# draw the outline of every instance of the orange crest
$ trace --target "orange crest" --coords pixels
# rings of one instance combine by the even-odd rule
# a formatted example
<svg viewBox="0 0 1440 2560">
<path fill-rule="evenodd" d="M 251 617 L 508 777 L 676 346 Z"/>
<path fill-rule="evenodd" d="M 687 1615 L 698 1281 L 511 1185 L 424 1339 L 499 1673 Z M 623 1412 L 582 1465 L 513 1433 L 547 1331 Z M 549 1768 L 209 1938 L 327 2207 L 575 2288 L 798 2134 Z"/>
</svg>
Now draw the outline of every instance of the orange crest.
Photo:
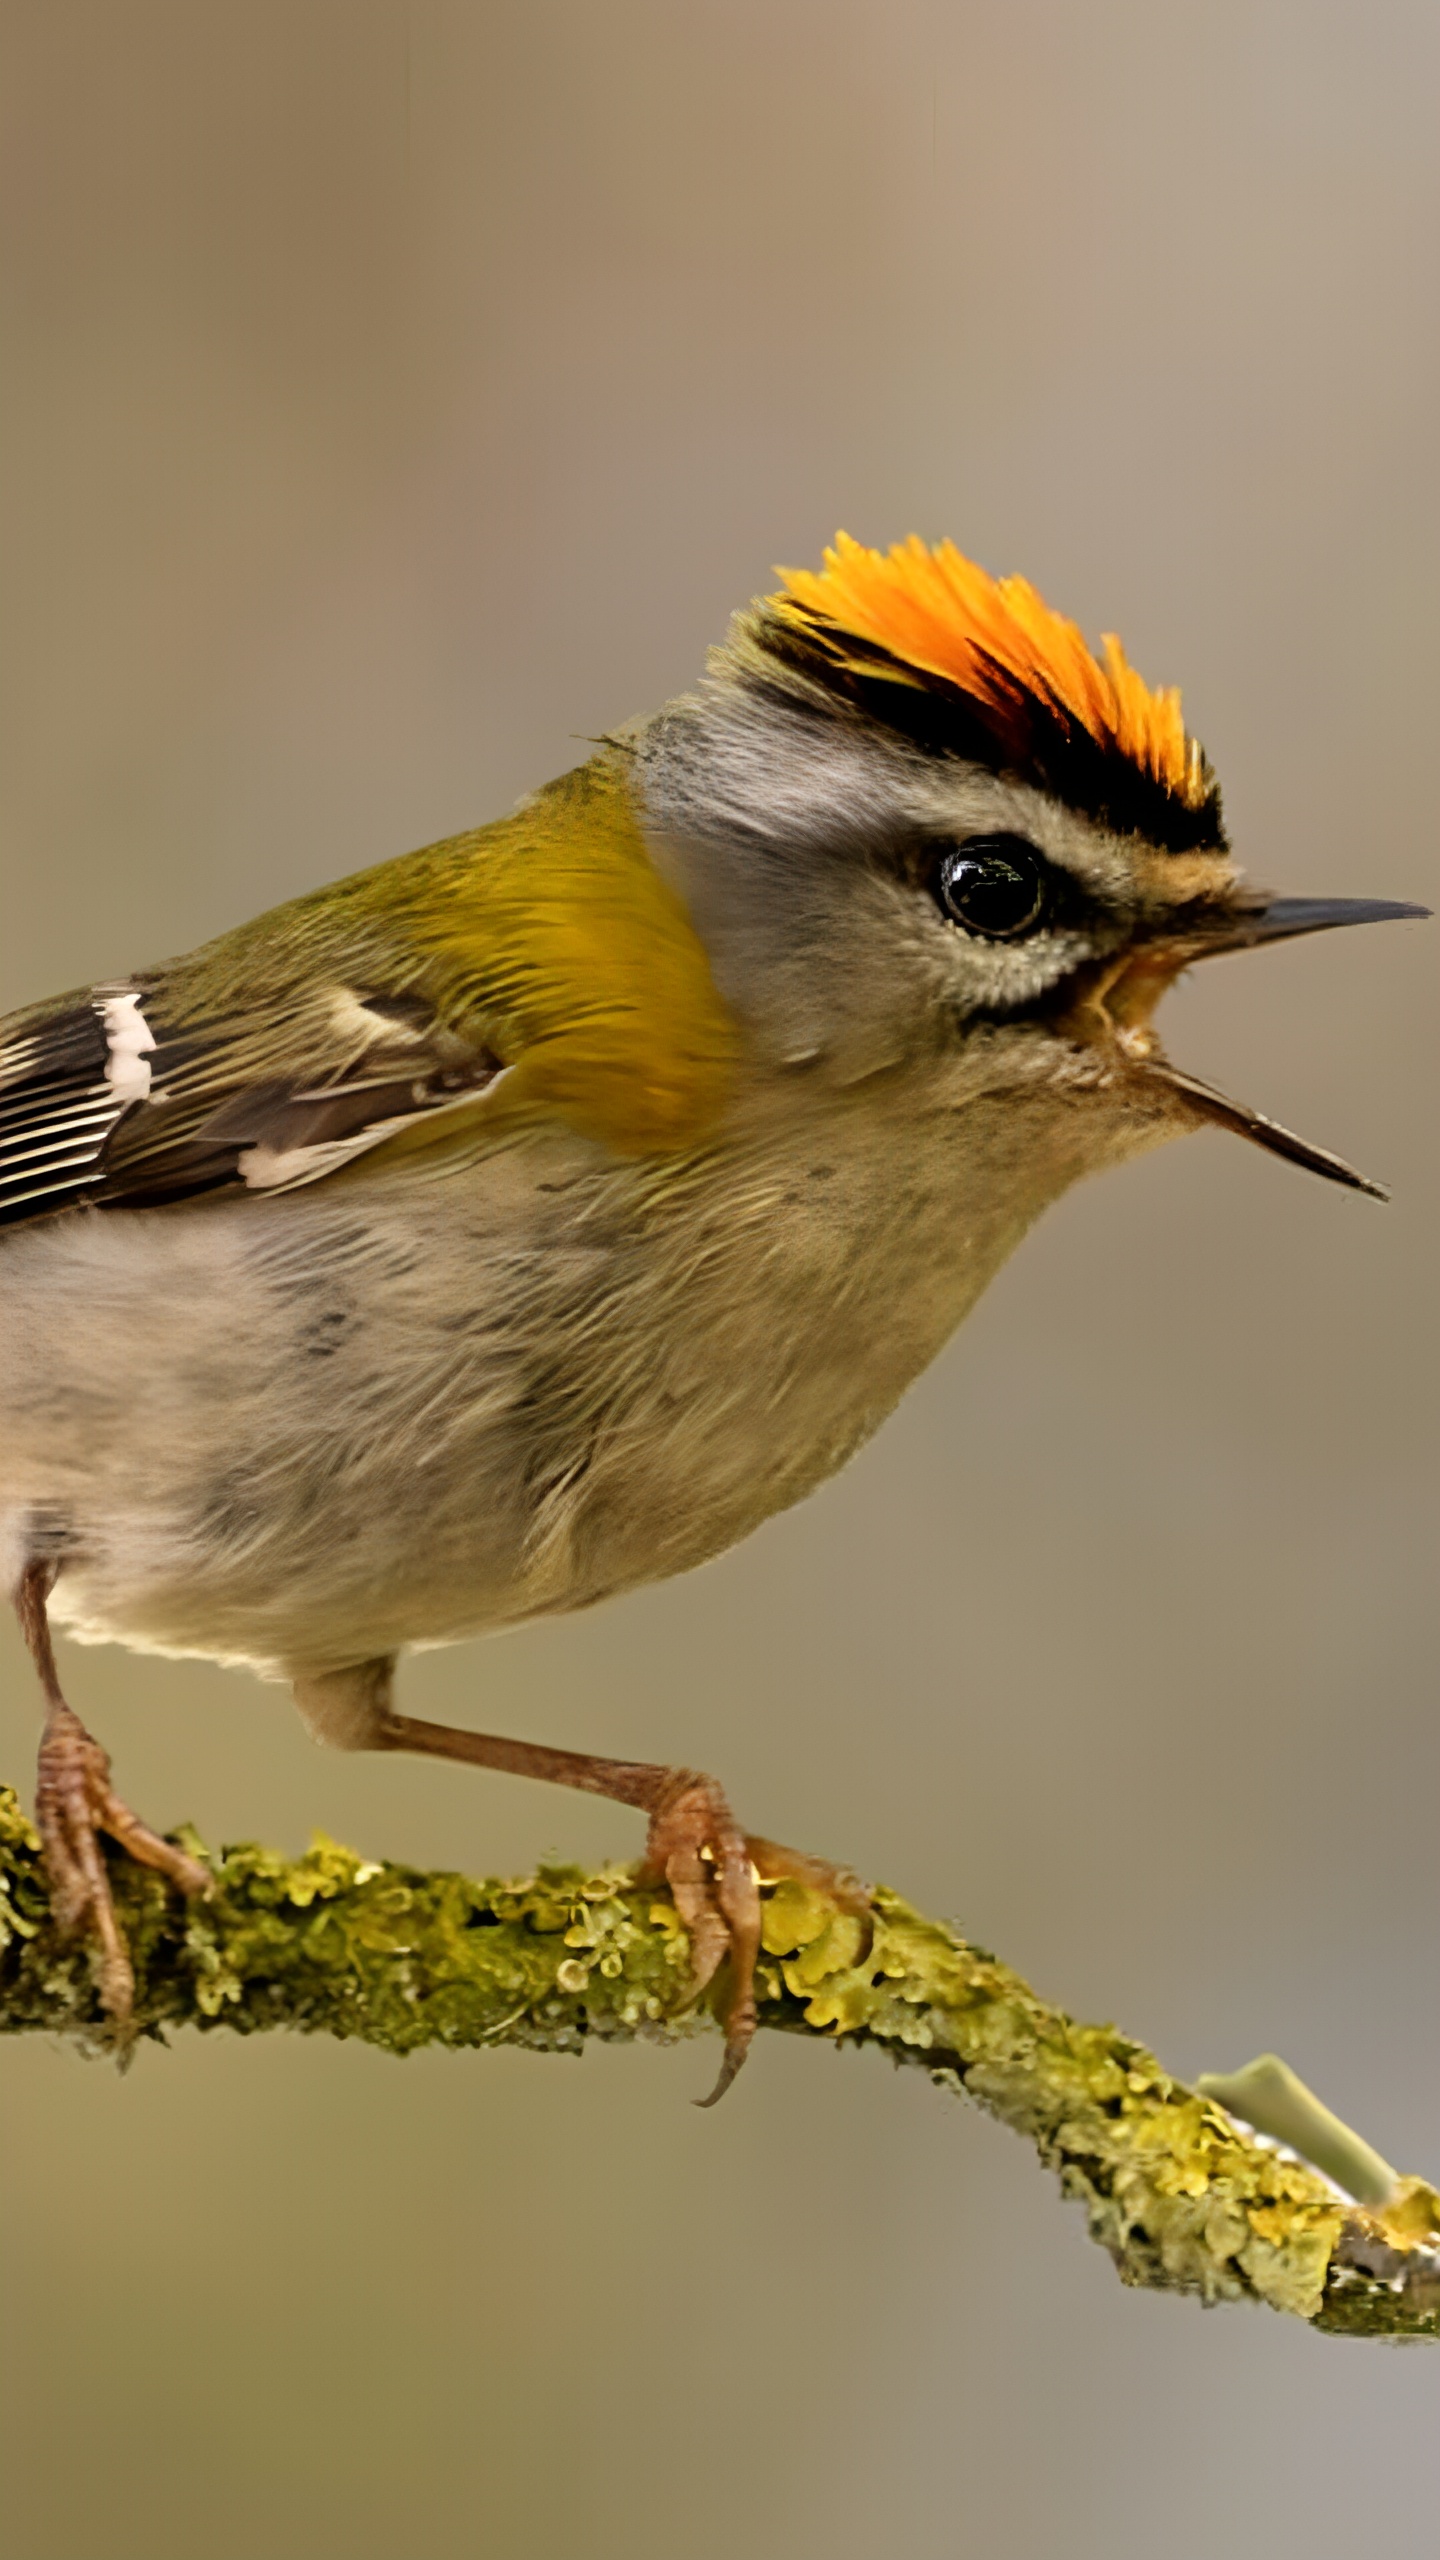
<svg viewBox="0 0 1440 2560">
<path fill-rule="evenodd" d="M 945 680 L 1004 720 L 1020 694 L 1085 731 L 1100 749 L 1118 754 L 1191 810 L 1206 804 L 1213 787 L 1201 749 L 1185 732 L 1178 689 L 1151 690 L 1128 663 L 1117 637 L 1103 634 L 1103 662 L 1096 658 L 1077 625 L 1052 610 L 1024 577 L 993 578 L 946 540 L 932 549 L 916 535 L 882 553 L 840 532 L 821 572 L 780 568 L 786 591 L 770 600 L 779 618 L 804 627 L 822 626 L 843 664 L 845 636 L 879 648 L 896 664 L 886 669 L 894 681 L 917 682 L 907 668 Z"/>
</svg>

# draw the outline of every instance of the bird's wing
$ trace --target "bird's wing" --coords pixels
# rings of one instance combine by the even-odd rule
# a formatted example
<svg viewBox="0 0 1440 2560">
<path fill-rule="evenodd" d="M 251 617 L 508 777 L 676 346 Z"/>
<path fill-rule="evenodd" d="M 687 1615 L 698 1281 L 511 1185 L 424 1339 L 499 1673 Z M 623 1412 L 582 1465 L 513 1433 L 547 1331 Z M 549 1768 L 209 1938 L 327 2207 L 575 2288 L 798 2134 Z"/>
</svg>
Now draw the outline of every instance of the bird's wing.
<svg viewBox="0 0 1440 2560">
<path fill-rule="evenodd" d="M 504 1081 L 491 1126 L 540 1113 L 621 1154 L 674 1154 L 707 1140 L 730 1093 L 738 1036 L 681 897 L 656 870 L 635 814 L 625 757 L 607 751 L 486 828 L 448 839 L 268 912 L 172 964 L 78 992 L 0 1023 L 0 1222 L 31 1219 L 77 1203 L 147 1207 L 228 1188 L 281 1191 L 318 1181 L 393 1140 L 445 1162 L 449 1137 L 467 1149 L 492 1116 L 491 1089 Z"/>
<path fill-rule="evenodd" d="M 148 1206 L 230 1187 L 279 1191 L 315 1181 L 407 1129 L 473 1104 L 503 1072 L 478 1030 L 445 1021 L 433 998 L 417 987 L 378 985 L 327 971 L 271 992 L 262 1008 L 227 989 L 227 1002 L 206 1019 L 181 971 L 104 984 L 14 1018 L 0 1033 L 0 1223 L 23 1222 L 76 1203 Z"/>
</svg>

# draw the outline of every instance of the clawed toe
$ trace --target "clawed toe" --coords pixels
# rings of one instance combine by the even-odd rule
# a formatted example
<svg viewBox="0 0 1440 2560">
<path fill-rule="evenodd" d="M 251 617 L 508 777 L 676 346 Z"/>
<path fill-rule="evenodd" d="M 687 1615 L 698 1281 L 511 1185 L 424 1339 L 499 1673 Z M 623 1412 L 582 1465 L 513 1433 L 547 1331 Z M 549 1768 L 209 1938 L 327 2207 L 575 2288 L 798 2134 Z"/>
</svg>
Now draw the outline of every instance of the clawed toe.
<svg viewBox="0 0 1440 2560">
<path fill-rule="evenodd" d="M 821 1861 L 742 1832 L 717 1782 L 693 1772 L 674 1771 L 652 1810 L 644 1871 L 667 1884 L 690 1939 L 694 1986 L 702 1992 L 728 1958 L 731 1973 L 723 2020 L 725 2049 L 716 2085 L 698 2105 L 712 2107 L 728 2090 L 746 2059 L 758 2023 L 754 1983 L 761 1938 L 761 1882 L 790 1876 L 816 1884 L 869 1923 L 871 1898 L 856 1879 Z"/>
<path fill-rule="evenodd" d="M 98 1943 L 98 1988 L 103 2009 L 122 2026 L 133 2009 L 134 1977 L 99 1844 L 101 1831 L 113 1837 L 130 1855 L 166 1874 L 179 1889 L 192 1896 L 207 1892 L 210 1880 L 203 1866 L 146 1826 L 112 1789 L 108 1756 L 66 1704 L 52 1702 L 40 1751 L 35 1810 L 51 1887 L 53 1913 L 59 1934 L 70 1938 L 88 1926 Z"/>
<path fill-rule="evenodd" d="M 710 2106 L 722 2095 L 743 2063 L 755 2030 L 754 1970 L 759 1949 L 761 1912 L 758 1876 L 748 1840 L 736 1822 L 723 1792 L 714 1781 L 691 1771 L 670 1771 L 652 1810 L 644 1871 L 668 1885 L 689 1938 L 695 1991 L 703 1991 L 728 1957 L 731 1983 L 724 2015 L 725 2053 L 716 2087 L 701 2104 Z"/>
</svg>

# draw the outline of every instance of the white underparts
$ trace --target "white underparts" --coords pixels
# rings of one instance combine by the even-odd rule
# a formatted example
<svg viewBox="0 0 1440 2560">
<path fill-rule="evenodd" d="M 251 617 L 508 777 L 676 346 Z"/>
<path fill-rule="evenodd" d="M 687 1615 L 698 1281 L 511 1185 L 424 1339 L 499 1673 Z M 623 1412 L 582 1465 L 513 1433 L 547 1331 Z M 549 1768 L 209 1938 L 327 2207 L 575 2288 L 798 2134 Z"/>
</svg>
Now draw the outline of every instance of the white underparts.
<svg viewBox="0 0 1440 2560">
<path fill-rule="evenodd" d="M 105 1073 L 118 1105 L 145 1100 L 151 1091 L 152 1071 L 147 1054 L 156 1048 L 155 1037 L 140 1011 L 140 990 L 97 988 L 91 997 L 105 1032 L 108 1054 Z"/>
</svg>

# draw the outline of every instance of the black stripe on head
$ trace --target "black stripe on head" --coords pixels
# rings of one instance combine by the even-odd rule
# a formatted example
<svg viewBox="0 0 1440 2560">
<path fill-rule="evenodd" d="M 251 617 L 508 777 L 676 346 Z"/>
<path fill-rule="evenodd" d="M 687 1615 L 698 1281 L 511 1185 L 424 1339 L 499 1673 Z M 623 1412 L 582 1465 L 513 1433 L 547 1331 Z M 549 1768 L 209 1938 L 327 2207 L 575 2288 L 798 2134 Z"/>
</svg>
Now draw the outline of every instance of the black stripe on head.
<svg viewBox="0 0 1440 2560">
<path fill-rule="evenodd" d="M 1192 805 L 1117 748 L 1099 741 L 1048 694 L 1031 690 L 991 660 L 991 701 L 965 692 L 952 679 L 899 660 L 881 645 L 808 617 L 803 623 L 762 609 L 748 622 L 747 637 L 776 670 L 779 691 L 793 704 L 796 694 L 783 683 L 786 675 L 822 689 L 837 705 L 936 756 L 952 756 L 1041 789 L 1068 807 L 1122 835 L 1138 835 L 1159 849 L 1176 853 L 1228 851 L 1218 783 L 1204 767 L 1204 795 Z"/>
</svg>

